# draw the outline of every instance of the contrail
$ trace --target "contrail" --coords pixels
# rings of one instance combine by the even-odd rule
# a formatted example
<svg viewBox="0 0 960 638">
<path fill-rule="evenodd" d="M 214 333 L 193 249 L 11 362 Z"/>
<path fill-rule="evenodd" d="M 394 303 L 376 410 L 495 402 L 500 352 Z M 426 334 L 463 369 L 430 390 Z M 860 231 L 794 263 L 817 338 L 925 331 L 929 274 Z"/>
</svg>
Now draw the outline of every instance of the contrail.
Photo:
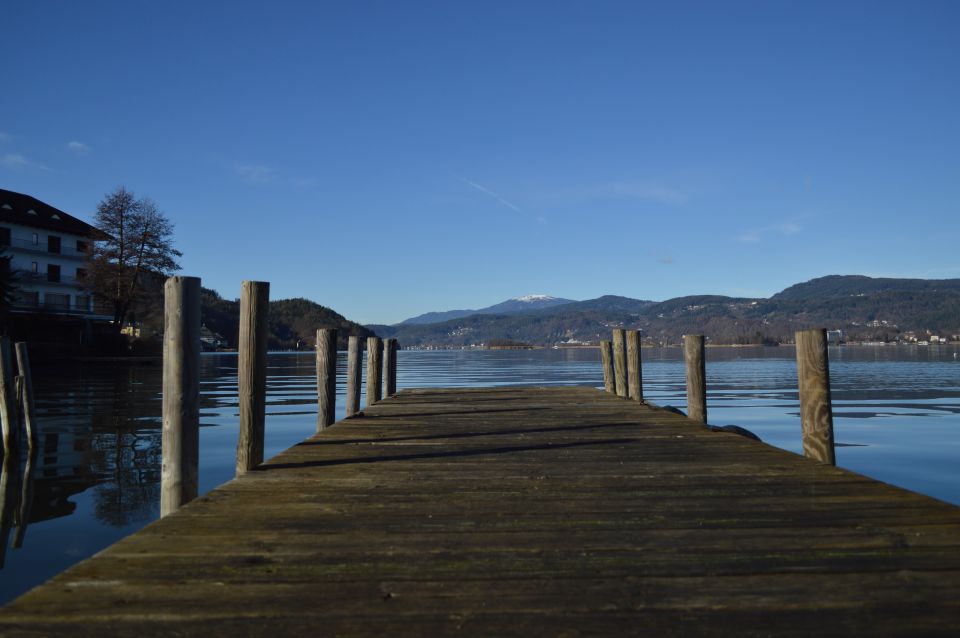
<svg viewBox="0 0 960 638">
<path fill-rule="evenodd" d="M 516 205 L 487 188 L 479 184 L 462 177 L 459 177 L 460 180 L 478 190 L 494 198 L 505 206 L 523 215 L 524 211 Z"/>
</svg>

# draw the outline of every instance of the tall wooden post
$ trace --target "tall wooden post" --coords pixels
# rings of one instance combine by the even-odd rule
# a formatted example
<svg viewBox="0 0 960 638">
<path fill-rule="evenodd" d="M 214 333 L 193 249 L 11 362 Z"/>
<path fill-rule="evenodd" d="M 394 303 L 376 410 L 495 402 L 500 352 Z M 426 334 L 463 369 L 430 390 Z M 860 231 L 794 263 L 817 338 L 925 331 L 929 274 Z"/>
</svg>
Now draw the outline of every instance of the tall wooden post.
<svg viewBox="0 0 960 638">
<path fill-rule="evenodd" d="M 684 355 L 686 367 L 686 378 L 688 417 L 696 421 L 707 424 L 706 381 L 705 372 L 704 335 L 684 335 Z"/>
<path fill-rule="evenodd" d="M 335 422 L 336 402 L 336 373 L 337 351 L 337 329 L 318 329 L 316 335 L 316 366 L 318 401 L 318 409 L 317 432 L 321 431 Z"/>
<path fill-rule="evenodd" d="M 382 373 L 381 358 L 382 340 L 378 337 L 369 337 L 367 340 L 367 365 L 366 406 L 371 406 L 380 400 L 382 387 Z"/>
<path fill-rule="evenodd" d="M 803 449 L 806 456 L 831 465 L 836 465 L 835 454 L 826 331 L 822 329 L 816 329 L 795 332 Z"/>
<path fill-rule="evenodd" d="M 389 338 L 384 341 L 383 355 L 384 381 L 384 398 L 392 396 L 396 393 L 396 364 L 397 342 L 396 338 Z"/>
<path fill-rule="evenodd" d="M 18 442 L 19 434 L 19 414 L 15 378 L 13 353 L 9 338 L 3 335 L 0 339 L 0 420 L 2 420 L 2 431 L 4 455 L 19 454 Z"/>
<path fill-rule="evenodd" d="M 626 332 L 627 362 L 627 367 L 629 391 L 629 398 L 638 401 L 643 401 L 642 378 L 641 345 L 640 334 L 638 330 L 629 330 Z"/>
<path fill-rule="evenodd" d="M 603 370 L 604 382 L 605 391 L 612 394 L 616 394 L 616 388 L 613 365 L 613 353 L 611 340 L 602 340 L 600 343 L 601 361 Z"/>
<path fill-rule="evenodd" d="M 345 416 L 348 418 L 354 416 L 360 411 L 362 362 L 362 358 L 360 337 L 356 336 L 349 336 L 348 343 L 347 376 L 346 389 L 346 411 Z"/>
<path fill-rule="evenodd" d="M 38 434 L 36 420 L 32 384 L 32 376 L 27 346 L 26 342 L 17 342 L 15 346 L 17 365 L 22 383 L 23 392 L 19 406 L 22 410 L 28 441 L 28 449 L 33 450 L 37 447 Z"/>
<path fill-rule="evenodd" d="M 269 282 L 243 281 L 241 289 L 238 370 L 239 408 L 240 421 L 236 463 L 236 475 L 242 475 L 263 463 L 265 424 L 268 326 Z"/>
<path fill-rule="evenodd" d="M 199 422 L 200 324 L 200 278 L 176 276 L 167 279 L 165 286 L 163 361 L 162 428 L 161 517 L 168 515 L 198 495 Z"/>
<path fill-rule="evenodd" d="M 628 397 L 626 352 L 625 333 L 623 329 L 613 329 L 613 339 L 614 371 L 615 373 L 616 395 L 623 397 Z"/>
</svg>

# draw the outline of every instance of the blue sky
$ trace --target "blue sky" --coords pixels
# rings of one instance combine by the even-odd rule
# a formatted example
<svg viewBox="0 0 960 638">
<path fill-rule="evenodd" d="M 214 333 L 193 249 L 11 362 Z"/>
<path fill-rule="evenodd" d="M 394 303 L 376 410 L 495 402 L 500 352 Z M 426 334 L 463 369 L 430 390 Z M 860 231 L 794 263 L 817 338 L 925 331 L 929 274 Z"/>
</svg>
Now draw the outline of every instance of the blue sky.
<svg viewBox="0 0 960 638">
<path fill-rule="evenodd" d="M 960 197 L 960 10 L 959 2 L 462 2 L 31 2 L 5 5 L 0 52 L 0 187 L 28 193 L 89 221 L 99 199 L 119 185 L 154 199 L 175 223 L 184 272 L 234 299 L 244 278 L 271 281 L 271 298 L 306 296 L 360 322 L 394 322 L 426 311 L 487 305 L 530 292 L 584 300 L 608 293 L 655 300 L 688 294 L 768 295 L 799 281 L 833 273 L 935 278 L 960 277 L 956 230 Z"/>
</svg>

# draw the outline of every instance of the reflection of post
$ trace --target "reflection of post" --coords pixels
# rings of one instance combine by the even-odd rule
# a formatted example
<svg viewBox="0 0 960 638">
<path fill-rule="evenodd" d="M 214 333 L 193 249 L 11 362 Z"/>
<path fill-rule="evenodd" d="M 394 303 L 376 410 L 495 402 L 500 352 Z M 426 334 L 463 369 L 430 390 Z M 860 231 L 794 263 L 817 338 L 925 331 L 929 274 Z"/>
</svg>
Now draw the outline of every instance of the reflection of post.
<svg viewBox="0 0 960 638">
<path fill-rule="evenodd" d="M 165 286 L 162 407 L 162 426 L 161 517 L 168 515 L 198 495 L 199 425 L 200 319 L 200 278 L 176 276 L 167 279 Z"/>
<path fill-rule="evenodd" d="M 605 391 L 612 394 L 616 393 L 616 386 L 614 377 L 613 362 L 613 354 L 611 341 L 607 340 L 600 341 L 601 360 L 603 371 Z"/>
<path fill-rule="evenodd" d="M 369 337 L 367 340 L 367 374 L 366 397 L 366 405 L 371 406 L 381 399 L 381 378 L 382 373 L 381 358 L 382 340 L 377 337 Z"/>
<path fill-rule="evenodd" d="M 337 351 L 337 329 L 318 329 L 316 333 L 316 369 L 318 400 L 318 409 L 317 432 L 321 431 L 335 422 L 336 406 L 336 373 Z"/>
<path fill-rule="evenodd" d="M 348 340 L 348 358 L 346 392 L 346 417 L 351 417 L 357 414 L 360 409 L 361 385 L 361 359 L 362 361 L 360 337 L 356 336 L 350 336 Z"/>
<path fill-rule="evenodd" d="M 0 338 L 0 419 L 2 423 L 3 449 L 6 455 L 13 451 L 18 451 L 17 442 L 19 430 L 19 413 L 17 408 L 14 367 L 10 341 L 8 337 L 4 336 Z"/>
<path fill-rule="evenodd" d="M 803 449 L 806 456 L 831 465 L 836 465 L 835 454 L 826 330 L 822 329 L 799 331 L 795 332 Z"/>
<path fill-rule="evenodd" d="M 22 379 L 23 389 L 20 405 L 23 413 L 27 436 L 29 449 L 35 449 L 38 435 L 35 417 L 31 370 L 26 342 L 17 342 L 15 346 L 19 375 Z"/>
<path fill-rule="evenodd" d="M 240 319 L 238 349 L 239 440 L 237 449 L 236 472 L 238 476 L 260 465 L 263 461 L 266 394 L 269 282 L 243 281 L 241 291 Z"/>
<path fill-rule="evenodd" d="M 13 545 L 14 548 L 21 548 L 29 522 L 33 500 L 34 482 L 33 474 L 37 459 L 38 451 L 38 446 L 31 448 L 28 454 L 24 472 L 17 525 L 17 531 L 14 538 Z"/>
<path fill-rule="evenodd" d="M 4 566 L 6 550 L 8 546 L 10 532 L 13 525 L 18 506 L 19 491 L 18 487 L 19 475 L 19 454 L 17 450 L 8 451 L 4 455 L 2 470 L 0 474 L 0 568 Z"/>
<path fill-rule="evenodd" d="M 685 335 L 683 341 L 686 370 L 687 401 L 688 417 L 695 421 L 707 424 L 707 407 L 704 348 L 704 335 Z"/>
</svg>

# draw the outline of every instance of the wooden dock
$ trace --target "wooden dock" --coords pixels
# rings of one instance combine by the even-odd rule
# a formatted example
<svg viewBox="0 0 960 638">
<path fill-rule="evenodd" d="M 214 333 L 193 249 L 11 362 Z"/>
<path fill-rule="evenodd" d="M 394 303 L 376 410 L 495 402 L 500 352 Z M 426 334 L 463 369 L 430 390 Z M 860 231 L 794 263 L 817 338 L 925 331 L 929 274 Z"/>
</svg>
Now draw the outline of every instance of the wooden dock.
<svg viewBox="0 0 960 638">
<path fill-rule="evenodd" d="M 906 491 L 733 434 L 712 432 L 684 417 L 588 388 L 496 388 L 407 391 L 366 409 L 363 416 L 338 423 L 34 589 L 0 611 L 0 634 L 6 636 L 279 635 L 382 636 L 456 634 L 501 636 L 660 635 L 957 635 L 960 630 L 960 508 Z"/>
</svg>

